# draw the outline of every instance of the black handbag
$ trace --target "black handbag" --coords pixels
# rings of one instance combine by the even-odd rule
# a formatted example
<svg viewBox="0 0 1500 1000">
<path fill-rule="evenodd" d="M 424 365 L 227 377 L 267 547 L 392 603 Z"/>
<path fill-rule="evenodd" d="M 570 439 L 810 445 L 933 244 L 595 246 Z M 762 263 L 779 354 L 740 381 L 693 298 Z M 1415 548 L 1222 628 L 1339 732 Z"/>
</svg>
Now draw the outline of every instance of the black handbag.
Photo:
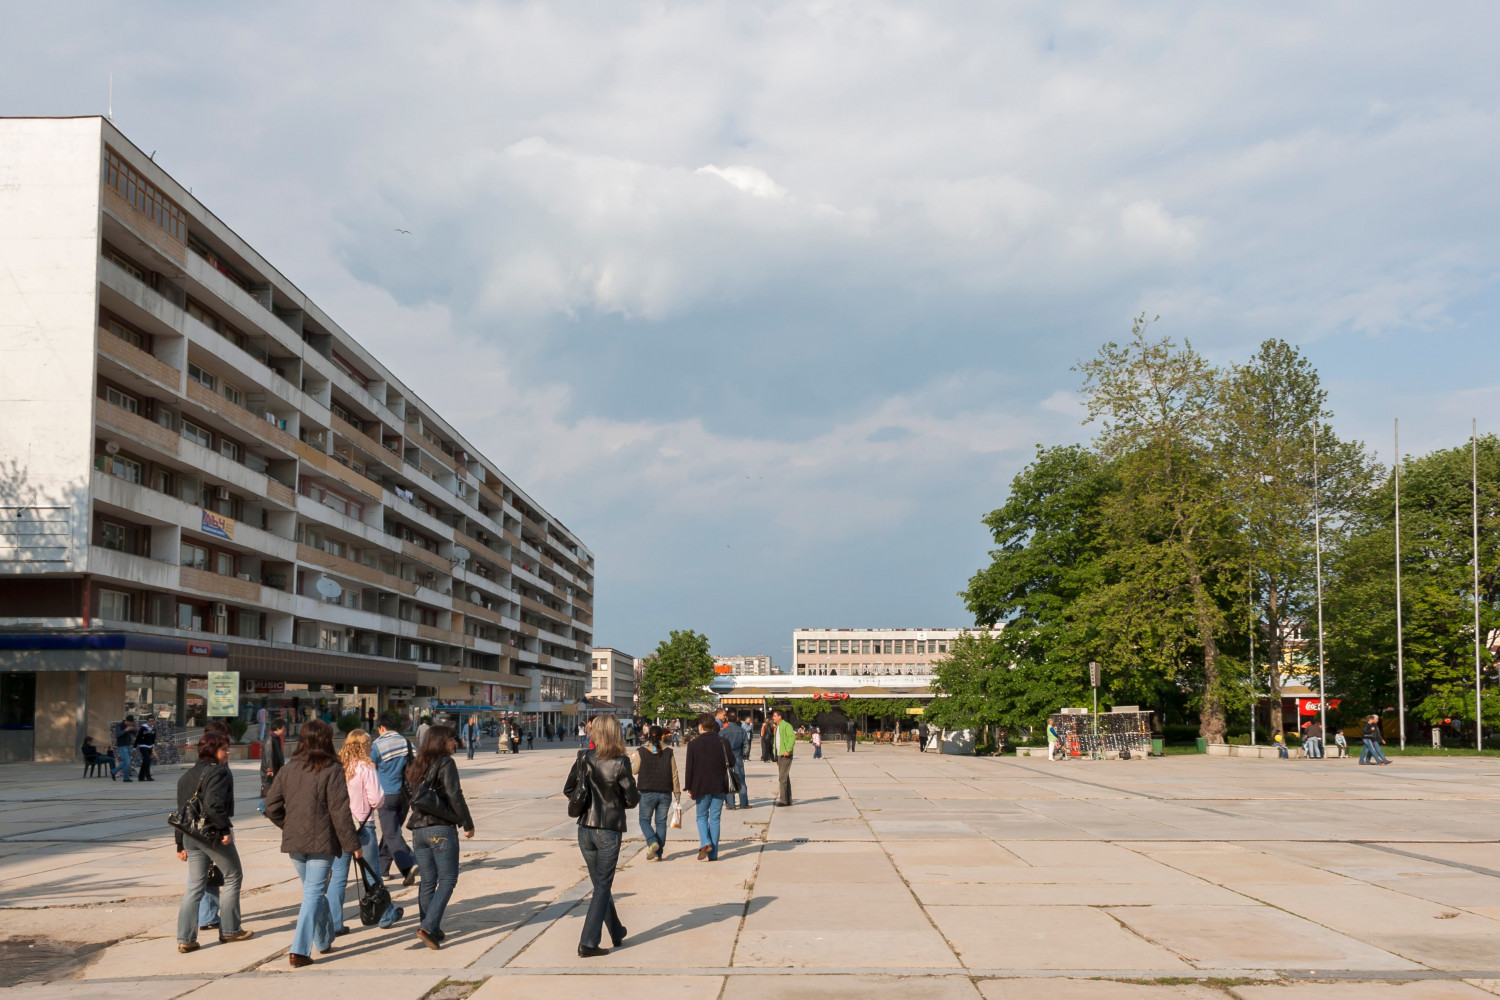
<svg viewBox="0 0 1500 1000">
<path fill-rule="evenodd" d="M 731 759 L 732 753 L 727 743 L 721 739 L 721 745 L 726 752 L 725 765 L 727 794 L 734 795 L 741 791 L 741 781 Z"/>
<path fill-rule="evenodd" d="M 210 862 L 205 878 L 205 883 L 207 887 L 216 888 L 222 888 L 226 882 L 222 871 L 215 862 Z"/>
<path fill-rule="evenodd" d="M 441 789 L 433 783 L 438 766 L 434 766 L 424 777 L 422 782 L 411 795 L 410 804 L 413 811 L 418 811 L 449 824 L 457 825 L 459 818 L 452 809 Z"/>
<path fill-rule="evenodd" d="M 212 845 L 222 840 L 223 834 L 209 825 L 203 813 L 201 795 L 203 782 L 207 775 L 207 770 L 200 777 L 197 788 L 186 803 L 167 817 L 168 825 L 185 836 L 206 845 Z"/>
<path fill-rule="evenodd" d="M 574 783 L 573 791 L 569 796 L 568 815 L 573 818 L 583 817 L 588 811 L 591 803 L 592 789 L 588 773 L 587 750 L 580 752 L 575 762 L 573 773 Z"/>
<path fill-rule="evenodd" d="M 359 905 L 360 918 L 363 925 L 368 926 L 376 925 L 391 905 L 391 894 L 362 856 L 354 859 L 359 871 L 362 890 Z"/>
</svg>

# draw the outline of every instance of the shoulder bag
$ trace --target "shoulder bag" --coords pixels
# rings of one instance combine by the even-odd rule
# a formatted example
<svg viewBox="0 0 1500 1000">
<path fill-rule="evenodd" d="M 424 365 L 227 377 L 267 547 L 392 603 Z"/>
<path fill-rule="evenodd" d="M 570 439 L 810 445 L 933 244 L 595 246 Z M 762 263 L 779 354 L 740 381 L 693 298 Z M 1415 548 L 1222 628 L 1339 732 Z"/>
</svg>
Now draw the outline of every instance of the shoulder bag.
<svg viewBox="0 0 1500 1000">
<path fill-rule="evenodd" d="M 587 758 L 589 751 L 585 750 L 580 752 L 575 762 L 573 771 L 574 785 L 568 801 L 568 815 L 573 818 L 583 817 L 588 811 L 591 803 L 592 789 L 588 772 L 589 767 Z"/>
<path fill-rule="evenodd" d="M 733 795 L 741 792 L 741 781 L 731 759 L 732 752 L 726 742 L 721 739 L 720 743 L 724 753 L 724 760 L 726 780 L 726 794 Z"/>
<path fill-rule="evenodd" d="M 221 832 L 209 825 L 204 815 L 201 795 L 203 783 L 210 771 L 206 770 L 199 778 L 198 784 L 192 796 L 183 806 L 169 814 L 167 821 L 169 826 L 191 839 L 206 845 L 211 845 L 220 841 L 223 836 Z"/>
<path fill-rule="evenodd" d="M 392 902 L 390 893 L 362 856 L 354 859 L 359 871 L 361 886 L 361 896 L 359 900 L 359 908 L 361 923 L 365 926 L 376 925 L 389 908 Z"/>
<path fill-rule="evenodd" d="M 421 783 L 412 794 L 410 802 L 412 809 L 423 813 L 446 823 L 457 825 L 459 818 L 452 809 L 441 788 L 435 783 L 436 773 L 441 764 L 441 760 L 424 777 Z"/>
</svg>

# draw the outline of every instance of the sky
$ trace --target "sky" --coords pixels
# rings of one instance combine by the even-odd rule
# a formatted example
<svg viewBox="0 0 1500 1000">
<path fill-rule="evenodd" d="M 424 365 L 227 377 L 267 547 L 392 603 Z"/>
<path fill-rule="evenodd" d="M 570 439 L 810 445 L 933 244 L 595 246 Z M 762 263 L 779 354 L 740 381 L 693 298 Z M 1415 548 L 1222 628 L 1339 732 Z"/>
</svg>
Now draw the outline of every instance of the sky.
<svg viewBox="0 0 1500 1000">
<path fill-rule="evenodd" d="M 9 13 L 0 39 L 0 115 L 97 115 L 112 105 L 115 123 L 592 548 L 597 560 L 595 641 L 643 657 L 673 628 L 706 632 L 719 655 L 766 653 L 788 664 L 793 627 L 949 627 L 973 622 L 956 593 L 986 561 L 990 540 L 981 522 L 1039 446 L 1086 440 L 1073 368 L 1144 313 L 1221 364 L 1245 360 L 1269 336 L 1297 344 L 1321 371 L 1340 435 L 1362 439 L 1389 461 L 1394 417 L 1407 454 L 1461 443 L 1470 423 L 1499 432 L 1500 100 L 1500 7 L 1487 3 L 1266 3 L 694 2 L 398 3 L 28 4 Z"/>
</svg>

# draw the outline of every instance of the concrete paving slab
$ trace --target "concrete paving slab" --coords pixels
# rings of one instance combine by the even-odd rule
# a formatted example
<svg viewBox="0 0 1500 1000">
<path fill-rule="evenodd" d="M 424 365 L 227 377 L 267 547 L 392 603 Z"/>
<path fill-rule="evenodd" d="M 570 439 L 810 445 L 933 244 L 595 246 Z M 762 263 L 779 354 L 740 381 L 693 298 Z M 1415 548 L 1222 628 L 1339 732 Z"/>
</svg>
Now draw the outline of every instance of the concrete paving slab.
<svg viewBox="0 0 1500 1000">
<path fill-rule="evenodd" d="M 212 980 L 204 978 L 184 978 L 180 979 L 153 979 L 99 983 L 72 980 L 50 983 L 26 984 L 13 987 L 0 988 L 0 997 L 4 1000 L 172 1000 L 189 994 Z"/>
<path fill-rule="evenodd" d="M 608 957 L 589 959 L 578 958 L 577 950 L 587 903 L 585 899 L 568 912 L 509 964 L 509 968 L 579 968 L 594 972 L 612 967 L 674 969 L 689 963 L 695 968 L 728 967 L 744 906 L 742 900 L 692 904 L 634 903 L 616 906 L 621 920 L 630 932 L 624 947 L 612 949 Z M 602 946 L 611 947 L 606 933 Z"/>
<path fill-rule="evenodd" d="M 602 977 L 597 974 L 571 975 L 564 973 L 543 975 L 510 974 L 492 977 L 470 995 L 470 1000 L 513 1000 L 517 998 L 556 997 L 578 998 L 598 996 Z M 648 997 L 652 1000 L 716 1000 L 724 987 L 724 978 L 717 976 L 684 976 L 635 974 L 626 981 L 612 980 L 619 987 L 611 994 Z"/>
<path fill-rule="evenodd" d="M 883 1000 L 980 1000 L 981 994 L 966 976 L 877 976 L 816 975 L 803 977 L 779 976 L 770 981 L 761 977 L 742 976 L 729 978 L 723 994 L 723 1000 L 765 1000 L 769 995 L 779 1000 L 827 1000 L 831 997 L 868 997 Z"/>
<path fill-rule="evenodd" d="M 1240 985 L 1232 988 L 1232 993 L 1241 1000 L 1489 1000 L 1484 990 L 1463 982 L 1426 980 L 1414 982 L 1312 983 L 1301 982 L 1281 985 Z"/>
<path fill-rule="evenodd" d="M 1186 970 L 1191 967 L 1170 951 L 1125 929 L 1120 923 L 1099 909 L 1077 906 L 929 906 L 928 913 L 951 944 L 966 967 L 985 969 L 1076 969 L 1083 967 L 1117 970 Z"/>
<path fill-rule="evenodd" d="M 1173 984 L 1145 984 L 1103 980 L 1008 978 L 981 981 L 978 988 L 985 1000 L 1037 1000 L 1038 996 L 1051 1000 L 1224 1000 L 1224 993 L 1209 986 L 1185 983 Z"/>
<path fill-rule="evenodd" d="M 320 962 L 302 972 L 307 981 L 298 983 L 316 994 L 318 1000 L 367 1000 L 373 996 L 383 1000 L 419 1000 L 443 979 L 443 975 L 431 972 L 411 973 L 393 971 L 352 973 L 328 971 L 324 963 Z M 241 1000 L 249 992 L 254 992 L 266 981 L 247 977 L 232 977 L 211 982 L 185 995 L 184 1000 Z"/>
</svg>

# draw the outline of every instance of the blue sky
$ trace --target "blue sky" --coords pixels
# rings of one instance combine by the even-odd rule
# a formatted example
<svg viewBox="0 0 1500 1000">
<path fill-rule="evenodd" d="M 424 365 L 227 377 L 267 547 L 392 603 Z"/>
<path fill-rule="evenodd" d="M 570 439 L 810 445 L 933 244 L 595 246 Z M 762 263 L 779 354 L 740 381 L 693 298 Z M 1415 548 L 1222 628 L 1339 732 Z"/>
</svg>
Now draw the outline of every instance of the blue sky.
<svg viewBox="0 0 1500 1000">
<path fill-rule="evenodd" d="M 1473 416 L 1497 431 L 1500 221 L 1497 8 L 1490 4 L 879 3 L 608 3 L 597 3 L 38 6 L 10 15 L 0 45 L 0 114 L 102 113 L 113 72 L 115 122 L 590 543 L 599 560 L 596 642 L 643 656 L 672 627 L 706 631 L 718 653 L 787 653 L 793 627 L 967 624 L 957 592 L 986 558 L 981 522 L 1036 446 L 1083 438 L 1070 367 L 1144 311 L 1221 362 L 1242 359 L 1269 335 L 1301 345 L 1328 383 L 1339 429 L 1389 456 L 1391 417 L 1401 416 L 1406 451 L 1458 443 Z"/>
</svg>

